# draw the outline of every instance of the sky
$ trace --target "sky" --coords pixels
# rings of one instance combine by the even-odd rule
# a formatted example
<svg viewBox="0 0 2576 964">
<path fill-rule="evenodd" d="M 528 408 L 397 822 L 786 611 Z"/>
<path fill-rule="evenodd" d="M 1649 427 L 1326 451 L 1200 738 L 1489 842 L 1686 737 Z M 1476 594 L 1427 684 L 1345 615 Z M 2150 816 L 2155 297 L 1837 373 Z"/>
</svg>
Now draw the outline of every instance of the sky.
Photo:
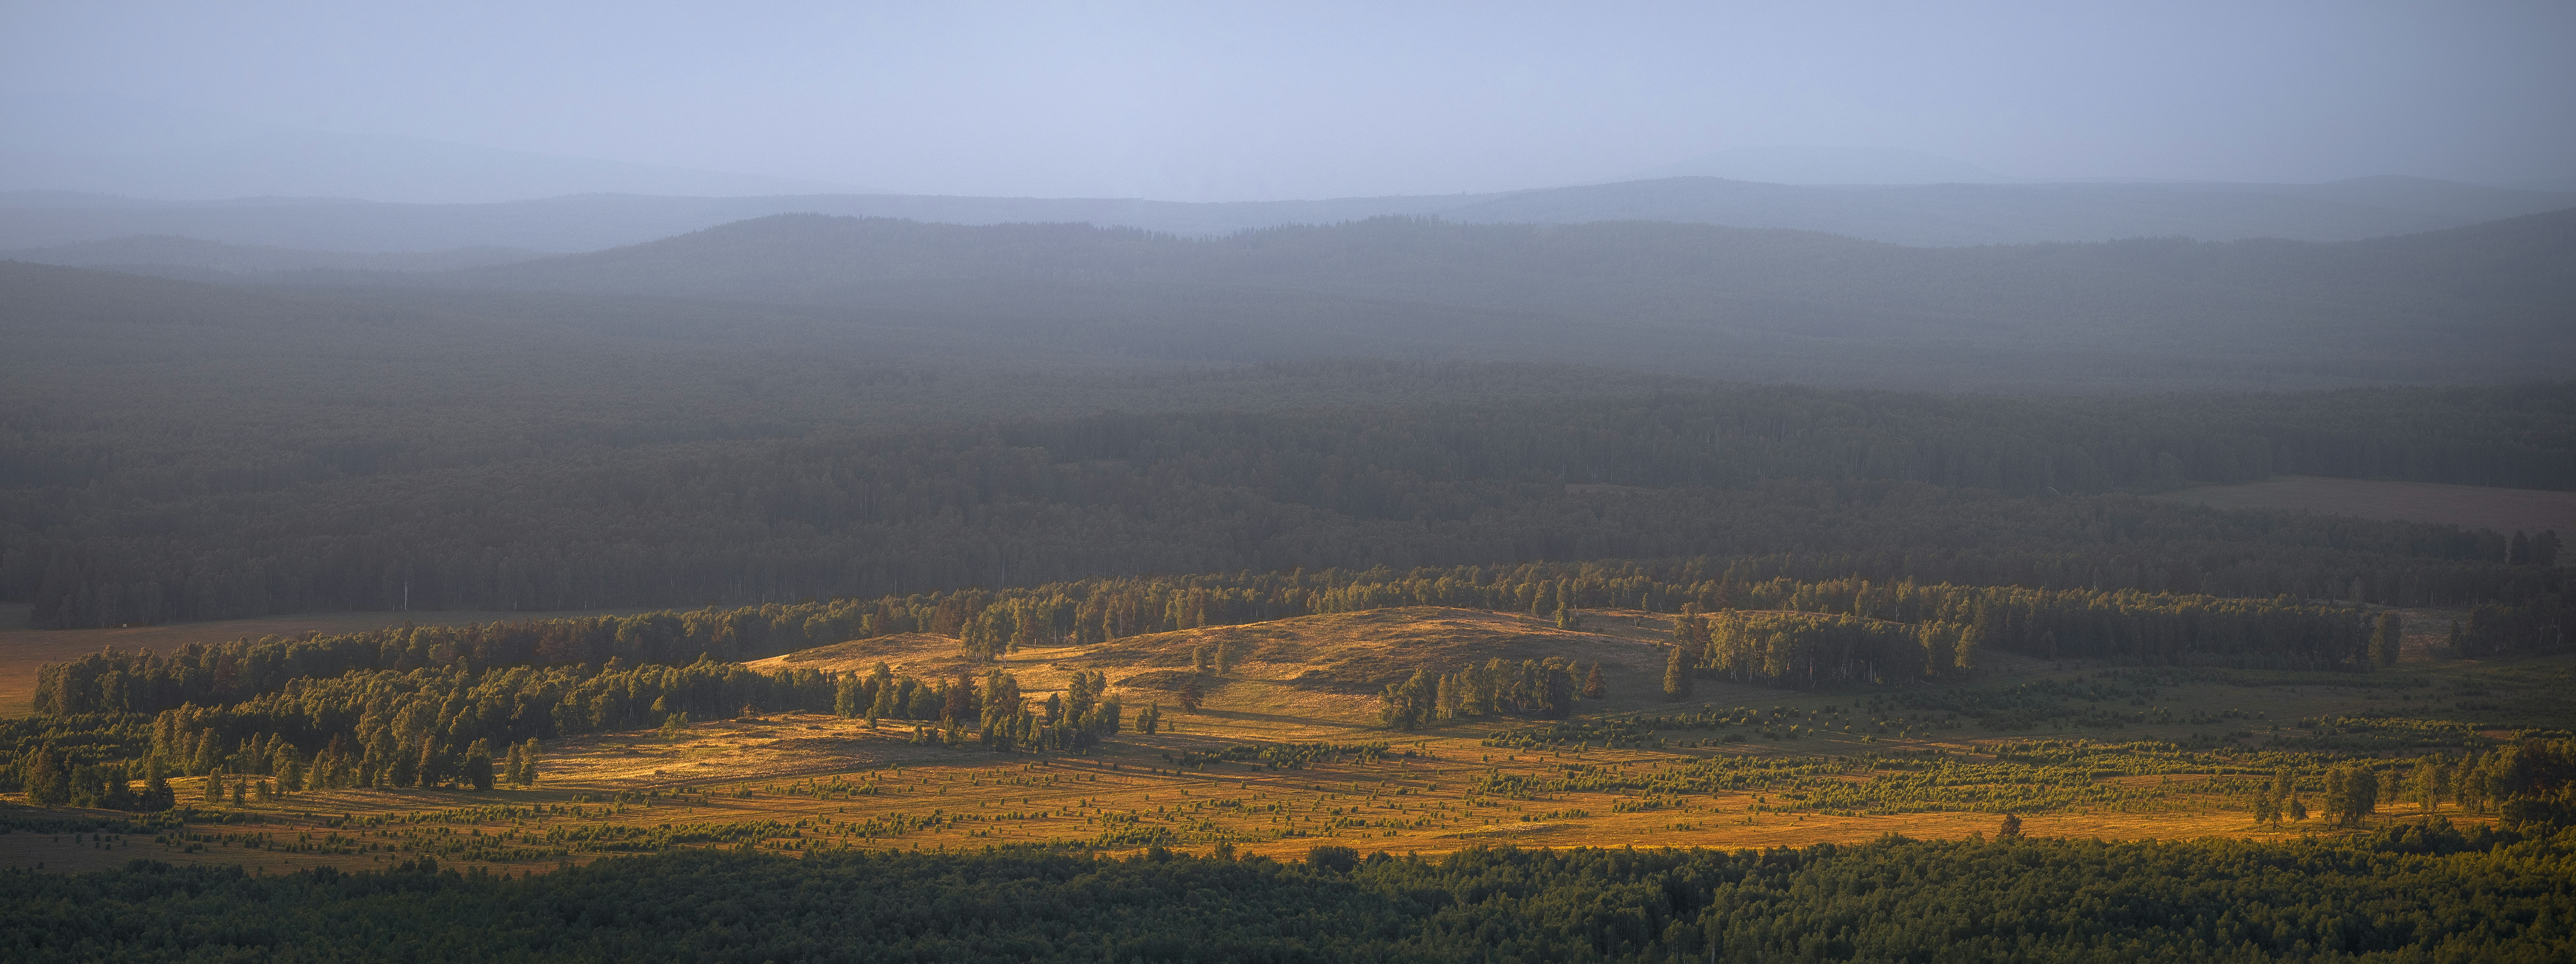
<svg viewBox="0 0 2576 964">
<path fill-rule="evenodd" d="M 0 86 L 13 110 L 56 108 L 57 126 L 15 124 L 0 152 L 82 153 L 198 127 L 295 128 L 438 140 L 489 148 L 762 175 L 912 193 L 1238 200 L 1474 192 L 1604 181 L 1728 149 L 1817 144 L 1922 151 L 2026 179 L 2321 181 L 2389 173 L 2507 184 L 2576 177 L 2576 2 L 2375 2 L 1463 4 L 851 3 L 64 3 L 0 1 Z"/>
</svg>

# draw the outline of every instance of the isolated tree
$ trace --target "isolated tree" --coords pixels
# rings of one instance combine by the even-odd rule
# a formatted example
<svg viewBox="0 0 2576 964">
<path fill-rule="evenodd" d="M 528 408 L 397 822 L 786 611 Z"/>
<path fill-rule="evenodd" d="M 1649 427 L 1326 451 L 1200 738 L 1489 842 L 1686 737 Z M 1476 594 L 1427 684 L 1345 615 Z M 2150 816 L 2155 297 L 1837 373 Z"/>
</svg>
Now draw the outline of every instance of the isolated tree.
<svg viewBox="0 0 2576 964">
<path fill-rule="evenodd" d="M 2380 667 L 2394 666 L 2398 662 L 2402 643 L 2402 622 L 2399 613 L 2392 611 L 2383 613 L 2377 618 L 2369 644 L 2373 664 Z"/>
<path fill-rule="evenodd" d="M 1550 717 L 1561 717 L 1571 713 L 1576 697 L 1577 682 L 1572 664 L 1559 657 L 1549 657 L 1539 666 L 1542 677 L 1539 712 Z"/>
<path fill-rule="evenodd" d="M 660 726 L 660 737 L 667 741 L 675 741 L 683 737 L 690 722 L 688 713 L 682 711 L 669 714 Z"/>
<path fill-rule="evenodd" d="M 2017 815 L 2009 812 L 2004 816 L 1997 832 L 1998 839 L 2017 838 L 2021 836 L 2021 830 L 2022 822 Z"/>
<path fill-rule="evenodd" d="M 1206 674 L 1209 670 L 1212 659 L 1209 646 L 1204 645 L 1192 646 L 1191 655 L 1191 669 L 1194 674 Z"/>
<path fill-rule="evenodd" d="M 942 710 L 942 724 L 944 728 L 955 729 L 964 721 L 973 720 L 979 716 L 974 679 L 969 671 L 961 670 L 957 679 L 948 689 Z"/>
<path fill-rule="evenodd" d="M 1195 712 L 1203 705 L 1204 693 L 1197 679 L 1193 678 L 1184 683 L 1178 695 L 1178 702 L 1185 711 Z"/>
<path fill-rule="evenodd" d="M 469 746 L 461 766 L 460 777 L 477 791 L 490 791 L 495 782 L 494 764 L 488 740 L 478 739 Z"/>
<path fill-rule="evenodd" d="M 1691 694 L 1693 686 L 1688 659 L 1682 646 L 1670 647 L 1662 686 L 1665 699 L 1672 701 L 1686 700 Z"/>
<path fill-rule="evenodd" d="M 513 779 L 514 783 L 523 786 L 531 786 L 537 781 L 539 774 L 538 763 L 541 747 L 538 739 L 530 736 L 519 748 L 519 768 Z"/>
<path fill-rule="evenodd" d="M 424 736 L 420 742 L 419 761 L 416 773 L 419 786 L 426 788 L 442 785 L 454 777 L 454 768 L 450 759 L 438 742 L 436 736 Z"/>
<path fill-rule="evenodd" d="M 1137 721 L 1138 730 L 1149 735 L 1157 733 L 1160 723 L 1159 702 L 1150 702 L 1148 708 L 1139 713 Z"/>
<path fill-rule="evenodd" d="M 1595 661 L 1591 666 L 1581 689 L 1582 698 L 1590 700 L 1598 700 L 1606 697 L 1607 692 L 1599 661 Z"/>
<path fill-rule="evenodd" d="M 175 793 L 157 762 L 147 764 L 147 778 L 145 787 L 138 802 L 138 809 L 147 812 L 157 812 L 169 810 L 175 806 Z"/>
</svg>

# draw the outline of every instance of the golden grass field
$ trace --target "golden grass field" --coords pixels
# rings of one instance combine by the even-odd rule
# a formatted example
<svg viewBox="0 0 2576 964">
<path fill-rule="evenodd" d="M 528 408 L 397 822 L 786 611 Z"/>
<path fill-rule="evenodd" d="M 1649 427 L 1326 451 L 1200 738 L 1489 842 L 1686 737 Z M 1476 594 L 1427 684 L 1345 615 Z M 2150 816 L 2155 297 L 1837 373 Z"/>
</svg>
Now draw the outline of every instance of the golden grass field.
<svg viewBox="0 0 2576 964">
<path fill-rule="evenodd" d="M 2230 509 L 2291 509 L 2369 519 L 2441 523 L 2503 532 L 2553 530 L 2576 537 L 2576 492 L 2517 489 L 2402 481 L 2375 481 L 2305 476 L 2281 476 L 2269 480 L 2244 484 L 2196 487 L 2157 495 L 2152 498 Z"/>
<path fill-rule="evenodd" d="M 66 870 L 108 867 L 136 857 L 248 864 L 254 868 L 369 867 L 429 852 L 446 864 L 534 872 L 623 852 L 587 846 L 560 853 L 510 853 L 509 847 L 545 847 L 546 834 L 607 827 L 634 833 L 765 822 L 756 846 L 790 852 L 836 847 L 969 848 L 1018 843 L 1101 842 L 1104 833 L 1162 828 L 1200 851 L 1224 840 L 1241 852 L 1293 857 L 1320 843 L 1429 854 L 1480 845 L 1769 847 L 1869 840 L 1891 831 L 1919 838 L 1994 832 L 1996 813 L 1854 815 L 1761 812 L 1762 790 L 1687 797 L 1638 813 L 1635 794 L 1571 792 L 1508 800 L 1469 792 L 1482 774 L 1550 775 L 1569 763 L 1652 771 L 1720 754 L 1834 756 L 1939 748 L 1972 755 L 1993 741 L 2057 735 L 1895 727 L 1900 736 L 1820 731 L 1804 738 L 1657 749 L 1508 750 L 1479 745 L 1490 734 L 1528 721 L 1470 721 L 1401 734 L 1375 724 L 1373 689 L 1427 659 L 1443 669 L 1472 658 L 1561 655 L 1603 663 L 1610 697 L 1580 704 L 1580 716 L 1673 712 L 1657 690 L 1668 618 L 1640 612 L 1590 612 L 1582 632 L 1518 614 L 1419 608 L 1292 619 L 1012 653 L 1000 662 L 1039 700 L 1077 670 L 1105 670 L 1130 713 L 1162 701 L 1166 732 L 1119 734 L 1086 754 L 1012 754 L 911 743 L 912 723 L 889 720 L 872 732 L 859 721 L 804 713 L 699 723 L 675 740 L 637 732 L 563 740 L 549 746 L 537 787 L 479 792 L 410 789 L 311 792 L 236 809 L 263 822 L 189 828 L 209 838 L 167 845 L 22 833 L 0 835 L 0 864 Z M 2190 685 L 2171 690 L 2156 703 L 2179 717 L 2231 708 L 2263 713 L 2254 730 L 2308 716 L 2375 710 L 2426 716 L 2450 709 L 2442 693 L 2471 682 L 2507 705 L 2558 707 L 2576 675 L 2576 660 L 2445 661 L 2418 652 L 2394 671 L 2423 677 L 2432 687 Z M 2259 830 L 2232 799 L 2195 783 L 2108 777 L 2143 792 L 2144 804 L 2025 813 L 2025 834 L 2113 838 L 2286 837 L 2321 829 Z M 841 643 L 759 663 L 861 670 L 882 659 L 904 673 L 949 673 L 964 665 L 954 639 L 920 635 Z M 1183 770 L 1175 757 L 1245 744 L 1384 742 L 1391 753 L 1373 762 L 1343 757 L 1296 770 L 1225 761 Z M 1194 647 L 1217 637 L 1251 645 L 1236 674 L 1211 687 L 1202 712 L 1180 713 L 1161 687 Z M 1853 706 L 1867 693 L 1790 691 L 1701 681 L 1690 703 L 1794 711 Z M 2007 659 L 1974 685 L 2071 677 L 2104 667 Z M 2178 739 L 2212 727 L 2173 723 L 2088 735 L 2103 740 Z M 2416 819 L 2412 804 L 2385 806 L 2375 821 Z M 181 801 L 197 801 L 202 781 L 178 780 Z M 333 854 L 300 846 L 338 836 Z M 2412 613 L 2419 634 L 2442 614 Z M 1858 765 L 1844 780 L 1871 779 Z"/>
</svg>

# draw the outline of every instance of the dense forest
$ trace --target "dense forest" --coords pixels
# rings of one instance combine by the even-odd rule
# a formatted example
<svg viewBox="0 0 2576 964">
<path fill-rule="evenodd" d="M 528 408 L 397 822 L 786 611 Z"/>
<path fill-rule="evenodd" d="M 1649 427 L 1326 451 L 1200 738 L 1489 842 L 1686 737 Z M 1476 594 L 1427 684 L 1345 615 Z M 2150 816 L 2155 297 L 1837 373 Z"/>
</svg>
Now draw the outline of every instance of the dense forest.
<svg viewBox="0 0 2576 964">
<path fill-rule="evenodd" d="M 800 861 L 746 853 L 702 852 L 609 860 L 531 878 L 457 873 L 420 858 L 383 873 L 248 875 L 237 869 L 136 861 L 125 870 L 72 876 L 13 870 L 0 875 L 7 956 L 20 961 L 183 961 L 243 955 L 317 961 L 402 959 L 433 945 L 444 960 L 931 961 L 1578 961 L 1969 960 L 2176 961 L 2314 959 L 2546 962 L 2576 956 L 2576 898 L 2562 869 L 2576 853 L 2576 829 L 2456 830 L 2438 820 L 2362 836 L 2274 845 L 2230 841 L 1906 840 L 1759 851 L 1470 849 L 1433 859 L 1319 846 L 1302 861 L 1146 852 L 1122 860 L 1040 851 L 815 854 Z"/>
<path fill-rule="evenodd" d="M 2444 231 L 2338 244 L 2133 238 L 2109 243 L 1921 249 L 1809 233 L 1644 221 L 1470 225 L 1396 216 L 1335 225 L 1275 227 L 1205 241 L 1078 224 L 955 226 L 876 218 L 776 215 L 613 250 L 401 279 L 410 284 L 852 306 L 968 308 L 998 326 L 1069 314 L 1105 334 L 1179 320 L 1173 292 L 1189 291 L 1186 310 L 1267 322 L 1287 332 L 1347 333 L 1382 345 L 1399 317 L 1416 329 L 1429 322 L 1506 345 L 1556 340 L 1532 323 L 1585 323 L 1587 339 L 1628 348 L 1632 368 L 1666 367 L 1647 352 L 1723 334 L 1800 333 L 2012 348 L 2085 346 L 2103 352 L 2218 354 L 2225 349 L 2266 355 L 2305 341 L 2325 359 L 2352 356 L 2313 342 L 2329 336 L 2448 354 L 2554 342 L 2549 307 L 2575 294 L 2555 266 L 2576 242 L 2576 214 L 2560 211 Z M 1225 330 L 1235 351 L 1277 349 L 1257 331 Z M 2530 378 L 2557 373 L 2497 360 Z M 1216 332 L 1173 331 L 1190 345 Z M 1578 340 L 1560 347 L 1591 355 Z"/>
<path fill-rule="evenodd" d="M 191 445 L 116 447 L 116 434 L 22 432 L 6 452 L 8 524 L 21 534 L 0 557 L 0 588 L 36 604 L 39 625 L 70 626 L 213 618 L 310 609 L 569 608 L 754 601 L 1052 581 L 1095 574 L 1482 563 L 1498 560 L 1854 552 L 1990 553 L 2006 575 L 1920 569 L 1869 574 L 1962 582 L 2024 581 L 2059 558 L 2089 557 L 2083 569 L 2150 569 L 2134 589 L 2337 596 L 2358 575 L 2371 602 L 2489 602 L 2503 580 L 2477 566 L 2509 562 L 2506 537 L 2418 526 L 2230 515 L 2128 499 L 2116 492 L 2298 472 L 2556 488 L 2576 483 L 2562 420 L 2565 386 L 2247 398 L 2232 409 L 2209 399 L 2074 403 L 1745 388 L 1635 399 L 1026 421 L 777 439 L 566 447 L 559 455 L 442 454 L 440 441 L 325 457 L 310 451 L 244 465 L 245 452 Z M 1969 529 L 2011 536 L 1960 540 Z"/>
<path fill-rule="evenodd" d="M 664 607 L 1025 585 L 1115 574 L 1479 564 L 1541 559 L 1890 554 L 1903 557 L 1797 574 L 1960 583 L 2093 586 L 2240 596 L 2344 597 L 2357 576 L 2370 602 L 2501 603 L 2509 535 L 2221 513 L 2128 500 L 2123 494 L 2292 473 L 2556 489 L 2576 487 L 2569 384 L 2261 394 L 2030 398 L 1748 385 L 1541 364 L 1353 361 L 1207 365 L 1068 344 L 1040 364 L 925 313 L 903 316 L 741 302 L 654 305 L 590 295 L 414 289 L 242 289 L 10 263 L 0 266 L 0 326 L 24 360 L 0 386 L 0 594 L 35 604 L 39 626 L 95 626 L 324 609 Z M 1246 245 L 1312 251 L 1322 237 L 1291 231 Z"/>
</svg>

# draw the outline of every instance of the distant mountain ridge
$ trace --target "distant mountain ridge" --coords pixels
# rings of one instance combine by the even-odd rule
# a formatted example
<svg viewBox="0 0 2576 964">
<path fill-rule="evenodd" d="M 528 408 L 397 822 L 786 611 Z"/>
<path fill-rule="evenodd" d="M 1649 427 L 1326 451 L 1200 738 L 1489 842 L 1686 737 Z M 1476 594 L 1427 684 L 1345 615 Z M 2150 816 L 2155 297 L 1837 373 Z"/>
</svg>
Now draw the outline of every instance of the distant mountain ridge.
<svg viewBox="0 0 2576 964">
<path fill-rule="evenodd" d="M 314 274 L 303 279 L 425 304 L 470 293 L 671 300 L 679 313 L 743 304 L 1032 345 L 1233 360 L 1337 356 L 1559 361 L 1731 378 L 1834 381 L 1873 376 L 1917 385 L 1925 374 L 2021 365 L 2030 371 L 2175 368 L 2322 385 L 2362 381 L 2482 381 L 2559 377 L 2576 347 L 2563 307 L 2576 301 L 2576 210 L 2399 237 L 2343 242 L 2143 240 L 1965 248 L 1907 247 L 1810 232 L 1654 222 L 1480 225 L 1402 216 L 1320 227 L 1278 227 L 1211 240 L 1066 223 L 971 226 L 812 215 L 776 215 L 620 249 L 431 274 Z"/>
<path fill-rule="evenodd" d="M 782 212 L 883 217 L 952 224 L 1085 223 L 1209 237 L 1288 224 L 1328 224 L 1388 215 L 1431 216 L 1467 223 L 1580 223 L 1610 220 L 1649 220 L 1806 230 L 1916 246 L 1955 246 L 2173 236 L 2216 241 L 2255 237 L 2334 241 L 2415 233 L 2576 206 L 2576 194 L 2514 190 L 2409 178 L 2373 178 L 2314 185 L 2174 184 L 1952 184 L 1885 186 L 1808 186 L 1678 177 L 1494 194 L 1194 204 L 1120 199 L 993 198 L 838 194 L 732 197 L 581 195 L 494 204 L 409 204 L 276 198 L 226 202 L 161 203 L 50 192 L 0 196 L 0 249 L 46 248 L 126 237 L 168 235 L 234 244 L 322 251 L 420 252 L 487 247 L 569 253 L 629 245 Z"/>
</svg>

